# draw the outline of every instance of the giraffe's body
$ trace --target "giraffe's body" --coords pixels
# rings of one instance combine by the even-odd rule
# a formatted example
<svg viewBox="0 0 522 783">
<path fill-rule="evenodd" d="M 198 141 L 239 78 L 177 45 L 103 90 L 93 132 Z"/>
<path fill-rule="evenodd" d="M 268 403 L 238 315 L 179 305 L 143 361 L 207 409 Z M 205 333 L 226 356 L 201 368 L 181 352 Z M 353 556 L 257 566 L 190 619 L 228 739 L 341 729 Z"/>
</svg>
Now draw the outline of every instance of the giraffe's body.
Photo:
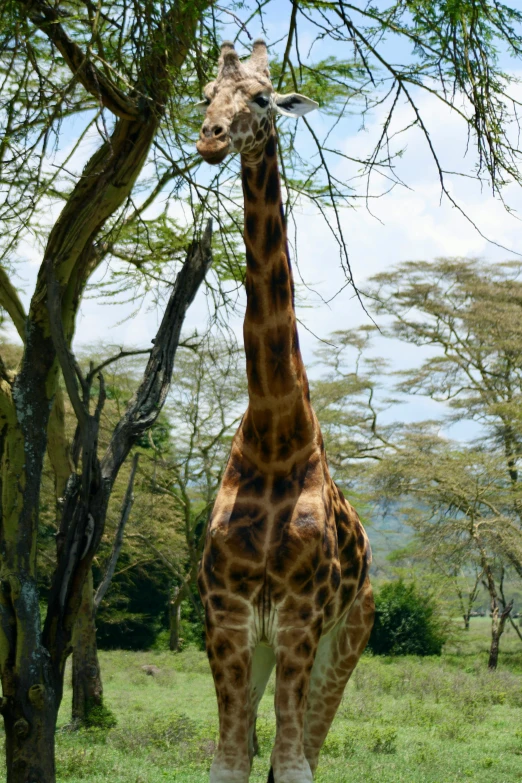
<svg viewBox="0 0 522 783">
<path fill-rule="evenodd" d="M 224 45 L 219 78 L 206 89 L 211 100 L 198 149 L 211 163 L 222 159 L 223 145 L 240 147 L 245 208 L 246 278 L 247 304 L 244 329 L 249 405 L 235 438 L 209 524 L 198 581 L 206 613 L 207 649 L 216 687 L 220 719 L 220 742 L 211 770 L 210 783 L 247 783 L 255 747 L 255 721 L 259 702 L 274 664 L 276 668 L 276 708 L 277 730 L 269 779 L 278 783 L 311 783 L 321 748 L 350 675 L 367 642 L 373 619 L 373 601 L 367 573 L 371 557 L 367 539 L 356 513 L 330 478 L 320 429 L 309 400 L 308 383 L 299 348 L 293 298 L 293 285 L 282 213 L 276 139 L 271 115 L 257 116 L 254 109 L 235 105 L 226 114 L 217 99 L 230 86 L 262 99 L 272 89 L 267 74 L 265 44 L 256 43 L 250 69 L 240 64 L 232 48 Z M 288 96 L 285 109 L 301 97 Z"/>
</svg>

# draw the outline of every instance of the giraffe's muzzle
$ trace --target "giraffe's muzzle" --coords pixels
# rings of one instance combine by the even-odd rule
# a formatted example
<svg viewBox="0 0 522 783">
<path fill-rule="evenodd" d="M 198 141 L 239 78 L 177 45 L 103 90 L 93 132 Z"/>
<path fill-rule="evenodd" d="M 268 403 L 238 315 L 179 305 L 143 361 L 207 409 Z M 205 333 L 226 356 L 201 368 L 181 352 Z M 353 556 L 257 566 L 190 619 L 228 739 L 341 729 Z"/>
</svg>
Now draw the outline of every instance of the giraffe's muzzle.
<svg viewBox="0 0 522 783">
<path fill-rule="evenodd" d="M 228 140 L 224 143 L 217 144 L 215 143 L 209 143 L 201 139 L 197 142 L 196 147 L 199 153 L 206 162 L 213 165 L 221 163 L 226 157 L 230 149 L 230 143 Z"/>
<path fill-rule="evenodd" d="M 200 133 L 200 137 L 196 145 L 198 151 L 207 163 L 213 164 L 217 164 L 222 162 L 228 153 L 230 148 L 230 139 L 228 129 L 224 123 L 213 121 L 208 117 L 203 124 Z"/>
</svg>

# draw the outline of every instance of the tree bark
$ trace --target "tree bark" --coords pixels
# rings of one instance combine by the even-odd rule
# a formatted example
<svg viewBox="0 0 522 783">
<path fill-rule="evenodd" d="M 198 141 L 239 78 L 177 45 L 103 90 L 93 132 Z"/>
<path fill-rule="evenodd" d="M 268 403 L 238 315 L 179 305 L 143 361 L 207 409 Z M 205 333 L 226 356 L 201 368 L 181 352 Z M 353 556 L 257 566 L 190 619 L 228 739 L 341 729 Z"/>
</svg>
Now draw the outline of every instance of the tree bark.
<svg viewBox="0 0 522 783">
<path fill-rule="evenodd" d="M 20 507 L 15 501 L 15 489 L 10 486 L 14 470 L 19 477 L 23 475 L 23 466 L 18 464 L 18 456 L 28 450 L 25 441 L 22 449 L 23 429 L 17 421 L 17 411 L 25 409 L 25 399 L 23 394 L 16 396 L 16 385 L 8 383 L 5 376 L 1 388 L 0 415 L 0 539 L 5 556 L 2 565 L 0 584 L 0 671 L 4 696 L 0 701 L 0 712 L 3 716 L 6 736 L 7 782 L 22 780 L 52 780 L 54 776 L 54 731 L 58 707 L 55 694 L 52 672 L 46 652 L 40 645 L 39 610 L 33 559 L 20 558 L 21 549 L 14 545 L 16 530 L 16 513 Z M 71 470 L 71 464 L 65 440 L 63 396 L 58 388 L 49 419 L 47 442 L 49 453 L 55 476 L 56 498 L 61 497 Z M 16 292 L 3 270 L 0 274 L 2 294 L 0 298 L 24 343 L 27 335 L 25 327 L 27 316 Z M 14 650 L 21 656 L 34 644 L 36 648 L 32 655 L 37 663 L 31 673 L 22 660 L 13 666 L 12 661 Z M 41 436 L 31 454 L 30 469 L 37 469 L 43 459 L 43 440 Z M 36 409 L 41 427 L 45 426 L 46 412 L 45 405 Z M 24 566 L 19 573 L 9 574 L 9 567 Z M 32 484 L 30 497 L 34 498 L 35 488 Z M 33 518 L 38 513 L 33 505 Z M 27 530 L 27 516 L 23 520 Z"/>
<path fill-rule="evenodd" d="M 54 735 L 59 702 L 56 696 L 56 686 L 48 654 L 41 644 L 40 615 L 36 582 L 32 575 L 20 571 L 9 575 L 2 580 L 0 597 L 2 674 L 3 697 L 0 703 L 0 711 L 4 718 L 7 771 L 7 783 L 51 783 L 55 779 L 54 756 Z M 20 658 L 12 660 L 12 653 L 15 649 Z"/>
<path fill-rule="evenodd" d="M 57 715 L 57 706 L 52 687 L 46 687 L 41 683 L 29 684 L 32 680 L 20 680 L 13 696 L 9 701 L 9 706 L 2 710 L 4 719 L 7 772 L 7 783 L 19 783 L 23 781 L 29 783 L 50 783 L 55 780 L 54 745 L 54 738 Z"/>
<path fill-rule="evenodd" d="M 492 671 L 496 670 L 498 662 L 500 639 L 504 631 L 506 622 L 509 616 L 513 606 L 513 600 L 500 611 L 496 598 L 492 600 L 491 610 L 492 608 L 492 626 L 490 652 L 488 663 L 488 669 Z"/>
<path fill-rule="evenodd" d="M 92 569 L 84 584 L 81 603 L 76 622 L 73 640 L 72 697 L 72 719 L 74 727 L 102 724 L 104 720 L 103 689 L 97 649 L 94 605 L 93 600 L 93 586 Z"/>
<path fill-rule="evenodd" d="M 181 616 L 181 602 L 183 593 L 177 585 L 173 591 L 172 597 L 169 606 L 170 634 L 169 645 L 169 649 L 175 653 L 179 650 L 180 637 L 179 636 Z"/>
<path fill-rule="evenodd" d="M 54 731 L 60 696 L 48 652 L 42 645 L 39 600 L 36 570 L 36 541 L 41 470 L 46 446 L 46 430 L 52 400 L 39 375 L 40 362 L 48 355 L 49 344 L 37 327 L 28 336 L 29 347 L 19 375 L 12 386 L 12 410 L 8 414 L 2 458 L 2 520 L 0 534 L 0 549 L 2 556 L 0 611 L 0 669 L 3 692 L 2 709 L 6 734 L 7 783 L 48 783 L 54 781 Z M 34 352 L 38 347 L 42 349 L 37 362 Z"/>
</svg>

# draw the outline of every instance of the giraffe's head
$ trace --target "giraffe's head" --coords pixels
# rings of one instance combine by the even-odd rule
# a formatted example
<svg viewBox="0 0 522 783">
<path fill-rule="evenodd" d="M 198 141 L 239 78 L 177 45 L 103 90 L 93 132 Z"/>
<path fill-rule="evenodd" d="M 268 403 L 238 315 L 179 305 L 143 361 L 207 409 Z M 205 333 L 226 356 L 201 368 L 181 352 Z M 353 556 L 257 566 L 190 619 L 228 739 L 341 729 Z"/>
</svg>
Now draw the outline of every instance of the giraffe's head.
<svg viewBox="0 0 522 783">
<path fill-rule="evenodd" d="M 273 128 L 273 115 L 277 113 L 297 118 L 318 107 L 318 103 L 296 93 L 281 96 L 275 92 L 270 79 L 266 43 L 256 39 L 250 59 L 241 63 L 232 43 L 226 41 L 222 44 L 217 78 L 204 88 L 205 99 L 197 105 L 206 113 L 197 144 L 198 151 L 207 162 L 214 164 L 222 162 L 228 153 L 235 151 L 254 159 L 259 159 Z"/>
</svg>

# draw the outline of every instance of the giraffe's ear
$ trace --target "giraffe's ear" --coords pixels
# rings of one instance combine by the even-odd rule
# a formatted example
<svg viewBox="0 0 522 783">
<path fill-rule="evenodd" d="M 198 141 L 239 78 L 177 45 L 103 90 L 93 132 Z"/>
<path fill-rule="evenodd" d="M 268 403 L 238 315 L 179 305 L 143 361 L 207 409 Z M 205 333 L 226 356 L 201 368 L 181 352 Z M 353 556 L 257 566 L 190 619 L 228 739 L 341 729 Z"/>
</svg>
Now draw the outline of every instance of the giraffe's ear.
<svg viewBox="0 0 522 783">
<path fill-rule="evenodd" d="M 302 95 L 295 93 L 284 95 L 280 95 L 275 93 L 275 107 L 277 112 L 283 115 L 296 118 L 304 115 L 318 108 L 318 103 Z"/>
</svg>

